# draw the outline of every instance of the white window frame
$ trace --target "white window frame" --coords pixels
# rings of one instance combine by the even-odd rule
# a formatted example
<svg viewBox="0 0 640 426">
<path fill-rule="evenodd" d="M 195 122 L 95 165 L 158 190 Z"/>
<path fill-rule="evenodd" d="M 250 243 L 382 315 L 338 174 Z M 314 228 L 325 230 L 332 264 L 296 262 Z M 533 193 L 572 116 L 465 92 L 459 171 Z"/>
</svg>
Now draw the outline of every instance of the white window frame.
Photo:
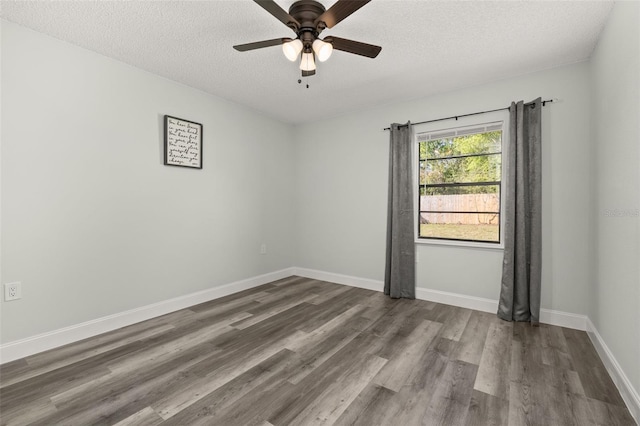
<svg viewBox="0 0 640 426">
<path fill-rule="evenodd" d="M 508 172 L 509 122 L 509 110 L 502 110 L 470 116 L 414 125 L 413 130 L 414 156 L 413 163 L 413 188 L 414 212 L 414 239 L 415 244 L 462 247 L 471 248 L 504 250 L 505 206 L 506 183 L 505 178 Z M 419 238 L 418 215 L 419 207 L 418 203 L 419 197 L 419 145 L 418 138 L 419 134 L 459 129 L 466 127 L 479 126 L 480 125 L 502 122 L 501 154 L 502 152 L 501 164 L 500 209 L 500 243 L 494 243 L 454 240 Z"/>
</svg>

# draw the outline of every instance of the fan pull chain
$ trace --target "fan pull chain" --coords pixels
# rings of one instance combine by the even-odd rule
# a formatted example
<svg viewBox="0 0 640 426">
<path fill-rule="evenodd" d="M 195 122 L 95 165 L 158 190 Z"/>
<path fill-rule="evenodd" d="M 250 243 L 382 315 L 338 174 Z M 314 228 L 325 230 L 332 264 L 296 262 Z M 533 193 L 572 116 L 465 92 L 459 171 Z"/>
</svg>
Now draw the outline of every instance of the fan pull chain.
<svg viewBox="0 0 640 426">
<path fill-rule="evenodd" d="M 309 89 L 309 85 L 307 81 L 305 79 L 305 84 L 307 89 Z M 301 84 L 302 83 L 302 79 L 298 79 L 298 84 Z"/>
</svg>

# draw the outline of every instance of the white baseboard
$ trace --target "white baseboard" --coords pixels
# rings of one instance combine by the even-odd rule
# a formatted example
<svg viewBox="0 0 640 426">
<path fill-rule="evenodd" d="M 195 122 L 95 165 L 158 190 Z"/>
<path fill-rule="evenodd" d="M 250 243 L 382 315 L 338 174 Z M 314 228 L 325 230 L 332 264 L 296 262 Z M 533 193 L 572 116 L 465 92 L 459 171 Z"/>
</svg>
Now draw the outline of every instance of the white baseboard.
<svg viewBox="0 0 640 426">
<path fill-rule="evenodd" d="M 416 298 L 422 300 L 430 301 L 470 309 L 486 312 L 495 313 L 497 312 L 498 302 L 494 300 L 483 298 L 435 290 L 420 287 L 416 287 Z"/>
<path fill-rule="evenodd" d="M 416 298 L 420 300 L 424 300 L 492 313 L 496 313 L 498 308 L 498 301 L 495 300 L 436 290 L 420 287 L 416 287 Z M 385 282 L 381 281 L 316 270 L 296 267 L 292 269 L 294 275 L 356 287 L 377 291 L 383 291 Z M 542 323 L 580 330 L 582 331 L 586 330 L 586 316 L 546 309 L 541 309 L 540 316 L 540 320 Z"/>
<path fill-rule="evenodd" d="M 304 268 L 294 267 L 293 270 L 293 274 L 303 277 L 340 284 L 376 291 L 384 291 L 384 282 L 376 280 L 368 279 L 345 275 L 322 271 Z"/>
<path fill-rule="evenodd" d="M 242 280 L 145 306 L 103 317 L 60 329 L 0 345 L 0 364 L 8 362 L 71 343 L 143 321 L 238 292 L 294 275 L 292 267 Z"/>
<path fill-rule="evenodd" d="M 598 354 L 603 362 L 608 372 L 619 391 L 626 405 L 636 422 L 640 424 L 640 396 L 638 392 L 633 386 L 608 347 L 604 341 L 596 328 L 589 318 L 587 318 L 587 333 Z"/>
<path fill-rule="evenodd" d="M 447 292 L 418 287 L 416 290 L 416 299 L 431 301 L 490 313 L 496 313 L 498 309 L 498 301 L 490 299 L 483 298 Z M 541 309 L 540 316 L 540 322 L 542 323 L 585 331 L 587 316 L 546 309 Z"/>
<path fill-rule="evenodd" d="M 582 315 L 547 309 L 540 309 L 540 322 L 543 323 L 553 325 L 584 331 L 586 331 L 588 318 L 586 315 Z"/>
</svg>

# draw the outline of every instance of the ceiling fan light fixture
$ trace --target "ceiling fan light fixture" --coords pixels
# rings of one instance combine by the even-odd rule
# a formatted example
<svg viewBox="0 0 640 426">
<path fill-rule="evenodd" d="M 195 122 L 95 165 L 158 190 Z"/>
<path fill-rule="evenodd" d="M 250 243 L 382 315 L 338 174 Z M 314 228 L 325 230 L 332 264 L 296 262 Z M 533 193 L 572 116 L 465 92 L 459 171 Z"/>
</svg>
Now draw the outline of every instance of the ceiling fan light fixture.
<svg viewBox="0 0 640 426">
<path fill-rule="evenodd" d="M 316 66 L 314 58 L 314 54 L 311 52 L 306 53 L 306 52 L 302 54 L 302 58 L 300 64 L 300 69 L 303 71 L 312 71 L 316 70 Z"/>
<path fill-rule="evenodd" d="M 381 47 L 348 39 L 331 36 L 320 39 L 320 34 L 327 28 L 331 29 L 337 24 L 350 16 L 371 0 L 337 0 L 328 10 L 317 0 L 293 0 L 288 12 L 278 5 L 275 0 L 253 0 L 262 8 L 297 35 L 242 44 L 232 46 L 236 51 L 243 52 L 275 46 L 281 46 L 285 56 L 292 62 L 299 60 L 299 67 L 302 71 L 302 77 L 308 77 L 316 74 L 316 60 L 323 62 L 328 60 L 334 49 L 349 53 L 371 58 L 375 58 L 381 52 Z"/>
<path fill-rule="evenodd" d="M 295 61 L 298 57 L 303 48 L 303 42 L 299 39 L 295 39 L 290 41 L 283 44 L 282 46 L 283 52 L 286 58 L 290 61 Z"/>
<path fill-rule="evenodd" d="M 315 39 L 312 45 L 314 51 L 319 61 L 322 62 L 328 60 L 331 55 L 333 50 L 333 46 L 331 43 L 325 42 L 319 39 Z"/>
</svg>

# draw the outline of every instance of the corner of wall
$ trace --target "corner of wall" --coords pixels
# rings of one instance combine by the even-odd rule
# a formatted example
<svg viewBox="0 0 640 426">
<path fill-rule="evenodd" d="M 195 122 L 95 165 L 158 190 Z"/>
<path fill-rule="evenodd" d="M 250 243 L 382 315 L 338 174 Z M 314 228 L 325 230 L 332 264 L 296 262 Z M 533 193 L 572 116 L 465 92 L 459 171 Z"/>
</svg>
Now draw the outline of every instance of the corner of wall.
<svg viewBox="0 0 640 426">
<path fill-rule="evenodd" d="M 589 240 L 592 246 L 592 261 L 590 265 L 592 274 L 587 332 L 636 421 L 640 421 L 640 363 L 640 269 L 637 260 L 640 255 L 640 225 L 637 215 L 640 199 L 637 189 L 640 185 L 640 174 L 637 166 L 640 162 L 640 124 L 637 120 L 640 109 L 640 4 L 636 2 L 615 2 L 589 62 L 590 77 L 590 141 L 592 174 L 590 181 L 592 201 L 591 223 L 592 231 Z"/>
</svg>

